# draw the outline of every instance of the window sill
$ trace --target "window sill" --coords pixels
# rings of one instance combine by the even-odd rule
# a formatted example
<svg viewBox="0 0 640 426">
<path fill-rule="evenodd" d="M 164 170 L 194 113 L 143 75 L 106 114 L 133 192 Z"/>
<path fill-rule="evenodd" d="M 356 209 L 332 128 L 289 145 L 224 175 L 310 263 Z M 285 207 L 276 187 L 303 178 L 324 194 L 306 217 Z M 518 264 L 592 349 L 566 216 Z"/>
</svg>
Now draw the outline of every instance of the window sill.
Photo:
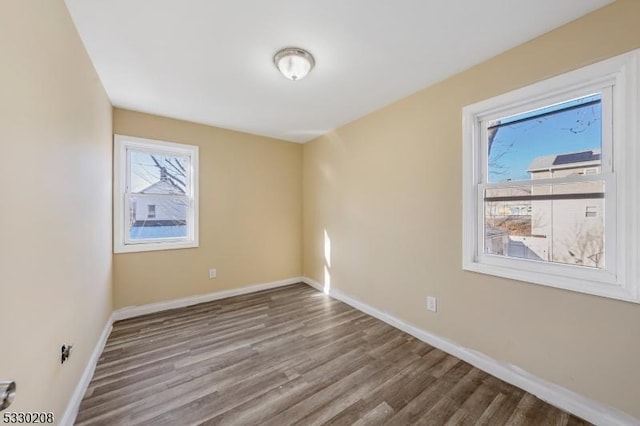
<svg viewBox="0 0 640 426">
<path fill-rule="evenodd" d="M 525 271 L 519 268 L 511 268 L 503 266 L 484 263 L 477 261 L 467 261 L 463 263 L 463 270 L 473 272 L 521 281 L 527 283 L 542 285 L 559 289 L 572 291 L 585 294 L 604 297 L 636 303 L 640 303 L 638 296 L 634 291 L 619 284 L 588 280 L 581 278 L 568 277 L 565 275 L 557 275 L 552 273 Z"/>
<path fill-rule="evenodd" d="M 127 253 L 144 252 L 153 251 L 170 250 L 194 248 L 200 247 L 198 241 L 181 241 L 179 242 L 167 242 L 145 243 L 134 244 L 118 245 L 114 245 L 114 254 Z"/>
</svg>

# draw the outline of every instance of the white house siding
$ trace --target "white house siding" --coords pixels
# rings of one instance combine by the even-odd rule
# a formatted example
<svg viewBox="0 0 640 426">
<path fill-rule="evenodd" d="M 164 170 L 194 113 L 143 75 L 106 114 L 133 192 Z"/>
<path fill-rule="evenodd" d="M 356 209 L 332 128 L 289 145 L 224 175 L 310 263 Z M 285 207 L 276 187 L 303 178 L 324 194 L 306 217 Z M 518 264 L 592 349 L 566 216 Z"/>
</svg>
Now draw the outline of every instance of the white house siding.
<svg viewBox="0 0 640 426">
<path fill-rule="evenodd" d="M 604 263 L 604 198 L 589 198 L 587 199 L 532 200 L 532 214 L 531 233 L 533 238 L 528 245 L 541 259 L 564 263 L 603 267 Z M 603 183 L 598 182 L 557 185 L 532 186 L 532 195 L 569 194 L 600 193 L 604 191 Z M 584 174 L 587 168 L 595 168 L 599 173 L 599 167 L 592 162 L 587 165 L 583 164 L 574 164 L 562 169 L 532 172 L 532 180 L 554 177 L 563 177 L 578 174 Z M 591 214 L 586 215 L 588 206 Z"/>
<path fill-rule="evenodd" d="M 138 225 L 151 226 L 165 226 L 177 224 L 185 224 L 187 215 L 187 206 L 185 200 L 165 197 L 144 196 L 136 198 L 134 204 L 134 212 L 133 223 Z M 155 205 L 155 217 L 149 217 L 149 205 Z"/>
<path fill-rule="evenodd" d="M 603 199 L 590 199 L 588 200 L 564 200 L 554 201 L 552 218 L 553 228 L 553 234 L 551 239 L 552 249 L 552 261 L 590 266 L 603 266 L 604 260 L 604 248 Z M 596 206 L 596 217 L 586 217 L 586 206 Z"/>
<path fill-rule="evenodd" d="M 485 233 L 485 253 L 490 254 L 501 255 L 505 256 L 508 255 L 508 249 L 509 237 L 507 231 L 498 228 L 487 226 Z"/>
<path fill-rule="evenodd" d="M 151 185 L 140 192 L 141 195 L 132 195 L 132 215 L 131 222 L 133 226 L 166 226 L 185 225 L 186 223 L 188 208 L 188 200 L 181 188 L 175 185 L 164 175 L 159 181 Z M 155 206 L 155 214 L 150 215 L 150 206 Z"/>
</svg>

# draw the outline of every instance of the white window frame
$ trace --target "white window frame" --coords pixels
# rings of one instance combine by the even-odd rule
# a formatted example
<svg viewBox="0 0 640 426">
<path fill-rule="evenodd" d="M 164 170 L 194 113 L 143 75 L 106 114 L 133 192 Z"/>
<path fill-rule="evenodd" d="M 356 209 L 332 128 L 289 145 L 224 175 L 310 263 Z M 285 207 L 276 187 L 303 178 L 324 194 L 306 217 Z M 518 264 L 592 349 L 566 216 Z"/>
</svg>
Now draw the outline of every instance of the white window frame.
<svg viewBox="0 0 640 426">
<path fill-rule="evenodd" d="M 463 144 L 463 258 L 462 265 L 464 270 L 492 275 L 589 294 L 640 303 L 639 263 L 640 217 L 638 186 L 640 163 L 640 129 L 638 116 L 640 93 L 639 73 L 640 53 L 639 49 L 465 107 L 462 112 Z M 487 169 L 486 128 L 481 123 L 533 110 L 598 92 L 602 94 L 603 117 L 612 116 L 610 133 L 603 129 L 601 173 L 594 175 L 502 183 L 498 187 L 551 183 L 598 180 L 605 182 L 605 250 L 607 258 L 603 269 L 483 254 L 484 189 L 492 186 L 486 182 Z"/>
<path fill-rule="evenodd" d="M 199 150 L 198 146 L 142 138 L 115 134 L 114 139 L 114 253 L 123 253 L 149 251 L 190 248 L 199 247 L 198 228 L 198 158 Z M 127 213 L 130 207 L 129 198 L 130 193 L 127 185 L 129 170 L 128 150 L 151 152 L 166 155 L 187 156 L 190 160 L 189 178 L 186 186 L 188 202 L 187 217 L 187 236 L 176 238 L 150 239 L 140 239 L 132 240 L 128 238 Z"/>
</svg>

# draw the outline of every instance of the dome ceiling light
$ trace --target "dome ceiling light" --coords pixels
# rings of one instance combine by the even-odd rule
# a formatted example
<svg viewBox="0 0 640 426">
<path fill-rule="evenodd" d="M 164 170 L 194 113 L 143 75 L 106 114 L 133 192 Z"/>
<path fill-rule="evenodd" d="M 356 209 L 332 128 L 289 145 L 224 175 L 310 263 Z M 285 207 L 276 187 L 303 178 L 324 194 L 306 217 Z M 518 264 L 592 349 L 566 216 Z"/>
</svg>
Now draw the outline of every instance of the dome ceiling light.
<svg viewBox="0 0 640 426">
<path fill-rule="evenodd" d="M 295 81 L 302 79 L 313 69 L 315 62 L 314 57 L 307 51 L 303 49 L 295 47 L 288 47 L 280 50 L 274 55 L 273 60 L 274 64 L 287 79 Z"/>
</svg>

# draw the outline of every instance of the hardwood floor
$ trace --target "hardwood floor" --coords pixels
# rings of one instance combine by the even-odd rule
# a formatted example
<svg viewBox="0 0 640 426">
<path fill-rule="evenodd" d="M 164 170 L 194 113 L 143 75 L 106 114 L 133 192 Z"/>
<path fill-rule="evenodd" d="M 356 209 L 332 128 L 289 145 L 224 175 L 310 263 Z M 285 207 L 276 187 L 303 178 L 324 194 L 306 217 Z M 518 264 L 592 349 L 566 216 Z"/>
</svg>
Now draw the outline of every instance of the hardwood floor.
<svg viewBox="0 0 640 426">
<path fill-rule="evenodd" d="M 587 423 L 543 402 L 535 397 L 461 361 L 343 303 L 332 299 L 303 283 L 121 321 L 115 324 L 80 408 L 77 425 L 312 425 L 316 424 L 339 425 L 394 425 L 417 424 L 446 425 L 578 425 Z"/>
</svg>

